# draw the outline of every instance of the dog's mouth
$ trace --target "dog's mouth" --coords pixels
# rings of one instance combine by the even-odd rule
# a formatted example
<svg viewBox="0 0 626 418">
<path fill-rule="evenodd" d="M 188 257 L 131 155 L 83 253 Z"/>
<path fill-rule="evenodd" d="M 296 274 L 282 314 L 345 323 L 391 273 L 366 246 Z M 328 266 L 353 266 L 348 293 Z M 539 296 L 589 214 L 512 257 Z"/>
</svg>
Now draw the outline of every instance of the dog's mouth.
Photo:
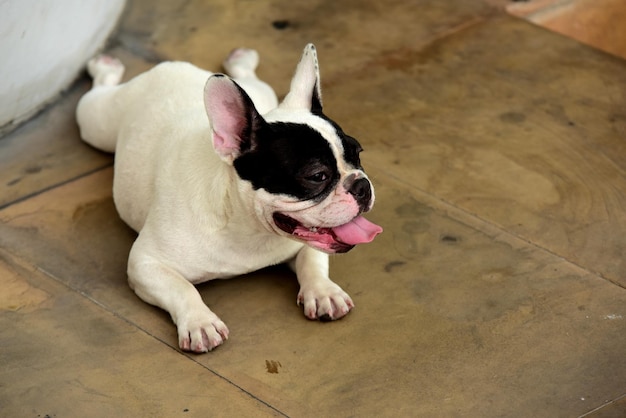
<svg viewBox="0 0 626 418">
<path fill-rule="evenodd" d="M 349 222 L 335 227 L 307 227 L 295 219 L 287 215 L 277 212 L 273 214 L 274 222 L 278 228 L 295 238 L 305 242 L 313 247 L 328 253 L 344 253 L 350 250 L 358 244 L 371 242 L 378 234 L 382 232 L 382 228 L 359 215 Z"/>
</svg>

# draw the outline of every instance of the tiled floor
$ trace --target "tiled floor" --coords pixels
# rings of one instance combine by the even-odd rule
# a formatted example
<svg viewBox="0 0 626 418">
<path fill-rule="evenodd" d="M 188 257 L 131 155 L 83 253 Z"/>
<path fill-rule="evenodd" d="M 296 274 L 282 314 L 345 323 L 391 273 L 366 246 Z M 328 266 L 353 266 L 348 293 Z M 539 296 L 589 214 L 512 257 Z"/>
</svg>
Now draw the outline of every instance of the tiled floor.
<svg viewBox="0 0 626 418">
<path fill-rule="evenodd" d="M 204 300 L 228 323 L 232 336 L 224 346 L 204 356 L 179 352 L 174 328 L 166 314 L 140 301 L 126 285 L 125 262 L 135 234 L 117 218 L 111 198 L 112 158 L 80 143 L 72 112 L 80 96 L 90 85 L 83 79 L 54 106 L 0 142 L 0 398 L 0 415 L 9 417 L 260 416 L 576 417 L 626 417 L 626 61 L 506 14 L 492 2 L 440 0 L 265 2 L 131 1 L 113 50 L 129 67 L 129 77 L 163 59 L 183 59 L 216 71 L 228 50 L 245 44 L 262 52 L 261 75 L 284 94 L 301 48 L 311 40 L 319 47 L 326 111 L 364 144 L 363 161 L 377 188 L 377 205 L 370 217 L 386 229 L 374 242 L 331 260 L 331 274 L 352 296 L 357 306 L 347 318 L 330 324 L 307 321 L 295 303 L 297 284 L 289 270 L 277 266 L 245 277 L 200 286 Z"/>
</svg>

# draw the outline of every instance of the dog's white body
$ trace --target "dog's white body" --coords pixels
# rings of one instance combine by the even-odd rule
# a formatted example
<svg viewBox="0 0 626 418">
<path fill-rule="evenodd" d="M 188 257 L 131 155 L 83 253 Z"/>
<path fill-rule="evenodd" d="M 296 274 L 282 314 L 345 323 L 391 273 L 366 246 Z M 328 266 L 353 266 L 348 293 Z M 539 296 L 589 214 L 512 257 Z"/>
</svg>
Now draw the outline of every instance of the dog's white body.
<svg viewBox="0 0 626 418">
<path fill-rule="evenodd" d="M 172 267 L 193 283 L 243 274 L 291 259 L 304 244 L 276 235 L 269 235 L 252 214 L 253 203 L 249 193 L 233 193 L 237 188 L 246 186 L 232 177 L 230 166 L 223 164 L 210 145 L 212 141 L 210 128 L 203 102 L 202 92 L 210 73 L 184 62 L 166 62 L 139 76 L 126 85 L 116 87 L 115 98 L 126 105 L 122 108 L 107 109 L 107 121 L 102 120 L 102 113 L 80 113 L 87 110 L 88 102 L 79 107 L 82 136 L 100 149 L 116 150 L 115 173 L 113 190 L 116 207 L 122 219 L 135 230 L 142 232 L 138 241 L 160 260 L 171 259 Z M 264 113 L 276 107 L 276 98 L 248 89 L 251 98 L 258 97 L 255 104 Z M 93 134 L 94 125 L 86 120 L 95 115 L 103 125 Z M 165 238 L 168 242 L 165 255 L 160 248 L 148 248 Z M 218 252 L 213 250 L 228 244 L 231 248 Z M 102 145 L 111 138 L 118 138 L 114 144 Z M 264 238 L 260 241 L 254 238 L 255 231 Z M 103 94 L 111 94 L 111 90 L 105 88 Z M 91 139 L 101 135 L 102 141 Z M 259 245 L 267 241 L 265 248 Z"/>
<path fill-rule="evenodd" d="M 211 106 L 202 95 L 211 73 L 186 63 L 177 62 L 163 63 L 125 84 L 118 85 L 123 68 L 119 62 L 105 56 L 90 62 L 90 71 L 94 77 L 94 88 L 81 99 L 77 112 L 82 137 L 97 148 L 116 153 L 113 193 L 116 206 L 121 218 L 140 234 L 130 252 L 128 267 L 129 283 L 140 298 L 168 311 L 178 327 L 179 344 L 182 349 L 200 352 L 208 351 L 221 344 L 228 336 L 228 328 L 204 303 L 193 284 L 217 278 L 226 278 L 250 272 L 271 265 L 288 262 L 296 272 L 301 288 L 297 301 L 304 304 L 305 315 L 312 319 L 324 316 L 337 319 L 349 312 L 354 305 L 349 296 L 328 278 L 328 255 L 278 233 L 270 214 L 284 207 L 301 206 L 305 214 L 316 213 L 312 206 L 285 198 L 278 198 L 262 190 L 253 190 L 251 183 L 239 179 L 233 169 L 232 162 L 236 156 L 228 145 L 216 144 L 222 120 L 229 124 L 228 115 L 211 116 Z M 323 121 L 311 120 L 310 113 L 296 110 L 294 97 L 282 108 L 277 108 L 276 95 L 270 87 L 256 78 L 254 71 L 258 58 L 253 50 L 240 50 L 227 59 L 225 66 L 252 100 L 257 110 L 268 119 L 285 119 L 300 123 L 313 123 L 324 129 Z M 215 81 L 212 96 L 224 95 L 214 106 L 230 107 L 229 83 Z M 315 60 L 315 70 L 301 71 L 300 79 L 318 77 Z M 357 213 L 349 213 L 344 221 L 332 221 L 336 225 L 347 221 Z"/>
</svg>

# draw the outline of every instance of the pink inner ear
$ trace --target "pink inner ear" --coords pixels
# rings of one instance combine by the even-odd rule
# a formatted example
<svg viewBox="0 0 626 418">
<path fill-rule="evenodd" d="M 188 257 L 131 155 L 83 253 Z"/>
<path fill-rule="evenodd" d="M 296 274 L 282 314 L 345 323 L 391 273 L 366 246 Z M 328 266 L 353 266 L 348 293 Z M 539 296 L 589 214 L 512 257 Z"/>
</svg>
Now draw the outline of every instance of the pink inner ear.
<svg viewBox="0 0 626 418">
<path fill-rule="evenodd" d="M 232 80 L 223 76 L 221 77 L 211 77 L 208 81 L 205 87 L 205 106 L 213 131 L 213 144 L 216 151 L 220 156 L 228 158 L 235 158 L 239 151 L 241 140 L 241 134 L 246 129 L 247 118 L 245 106 L 239 90 Z"/>
<path fill-rule="evenodd" d="M 238 150 L 238 146 L 239 142 L 237 141 L 227 140 L 225 137 L 214 131 L 213 136 L 213 142 L 215 150 L 221 155 L 226 156 L 235 154 Z"/>
</svg>

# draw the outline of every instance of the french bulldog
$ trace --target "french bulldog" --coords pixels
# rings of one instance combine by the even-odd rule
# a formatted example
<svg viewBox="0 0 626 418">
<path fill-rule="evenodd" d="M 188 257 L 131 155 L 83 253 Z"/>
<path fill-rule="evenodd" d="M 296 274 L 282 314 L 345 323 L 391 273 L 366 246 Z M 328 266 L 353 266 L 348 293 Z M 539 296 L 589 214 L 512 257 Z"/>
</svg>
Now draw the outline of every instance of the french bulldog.
<svg viewBox="0 0 626 418">
<path fill-rule="evenodd" d="M 88 62 L 88 71 L 93 78 L 93 87 L 81 99 L 77 108 L 77 120 L 83 140 L 95 147 L 115 154 L 113 197 L 119 216 L 139 234 L 128 256 L 128 283 L 140 298 L 169 312 L 177 327 L 179 348 L 186 351 L 207 352 L 222 344 L 230 336 L 227 326 L 206 306 L 194 285 L 208 280 L 228 278 L 284 262 L 295 271 L 300 287 L 297 299 L 308 319 L 333 320 L 343 317 L 355 306 L 349 295 L 329 278 L 328 254 L 345 252 L 358 244 L 372 241 L 382 229 L 360 215 L 371 210 L 375 200 L 374 190 L 359 161 L 360 144 L 323 113 L 318 62 L 315 46 L 308 44 L 294 74 L 288 94 L 280 103 L 271 87 L 257 78 L 258 55 L 255 50 L 237 49 L 223 62 L 228 75 L 210 73 L 184 62 L 165 62 L 121 85 L 124 67 L 118 59 L 101 55 Z"/>
</svg>

